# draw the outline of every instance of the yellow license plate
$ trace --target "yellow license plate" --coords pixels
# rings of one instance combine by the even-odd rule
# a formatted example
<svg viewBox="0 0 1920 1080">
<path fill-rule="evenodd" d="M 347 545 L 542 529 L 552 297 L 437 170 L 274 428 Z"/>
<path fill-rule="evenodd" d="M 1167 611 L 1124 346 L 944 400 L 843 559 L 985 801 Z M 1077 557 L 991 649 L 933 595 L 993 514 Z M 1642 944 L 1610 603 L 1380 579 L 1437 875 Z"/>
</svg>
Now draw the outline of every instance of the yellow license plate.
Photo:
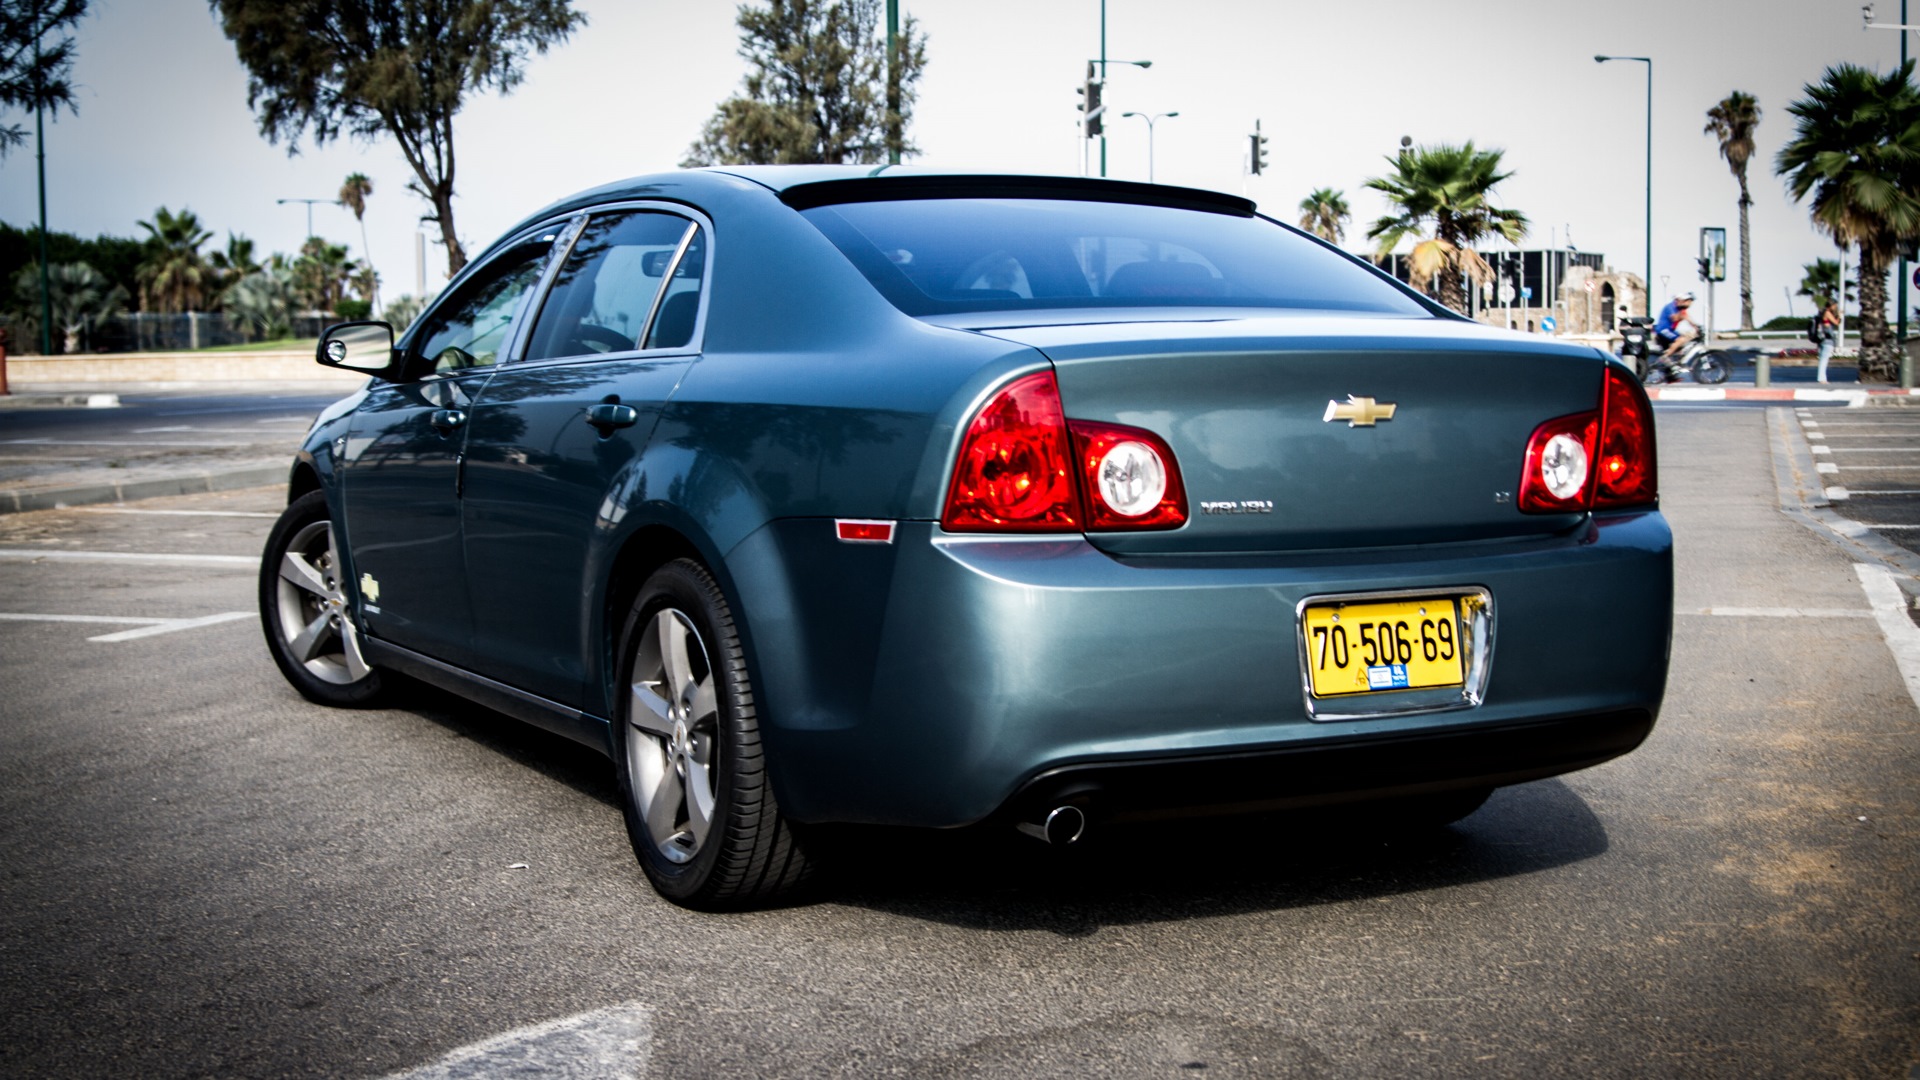
<svg viewBox="0 0 1920 1080">
<path fill-rule="evenodd" d="M 1462 685 L 1464 643 L 1458 598 L 1443 596 L 1416 599 L 1313 604 L 1305 608 L 1302 621 L 1312 693 L 1322 697 Z"/>
</svg>

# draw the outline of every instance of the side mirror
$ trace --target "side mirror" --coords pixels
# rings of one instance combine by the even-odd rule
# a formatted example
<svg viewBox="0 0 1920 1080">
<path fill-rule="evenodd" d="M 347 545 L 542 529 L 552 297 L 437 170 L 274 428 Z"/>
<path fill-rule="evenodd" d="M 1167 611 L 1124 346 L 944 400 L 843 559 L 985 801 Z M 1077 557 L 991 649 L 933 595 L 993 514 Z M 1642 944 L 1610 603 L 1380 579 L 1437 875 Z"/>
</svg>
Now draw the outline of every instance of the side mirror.
<svg viewBox="0 0 1920 1080">
<path fill-rule="evenodd" d="M 320 365 L 362 372 L 382 379 L 393 379 L 401 368 L 401 359 L 394 350 L 395 335 L 391 325 L 381 321 L 358 321 L 331 325 L 322 335 L 317 347 L 316 360 Z"/>
</svg>

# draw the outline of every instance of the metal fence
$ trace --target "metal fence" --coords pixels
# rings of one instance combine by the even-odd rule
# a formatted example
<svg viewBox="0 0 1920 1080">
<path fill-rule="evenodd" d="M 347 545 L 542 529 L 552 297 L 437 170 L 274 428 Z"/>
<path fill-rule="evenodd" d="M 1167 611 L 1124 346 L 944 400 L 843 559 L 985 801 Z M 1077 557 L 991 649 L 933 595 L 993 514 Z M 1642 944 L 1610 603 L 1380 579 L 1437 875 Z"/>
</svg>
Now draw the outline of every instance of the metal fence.
<svg viewBox="0 0 1920 1080">
<path fill-rule="evenodd" d="M 90 335 L 83 347 L 89 352 L 151 352 L 199 349 L 257 341 L 263 338 L 258 325 L 226 313 L 182 313 L 178 314 L 130 313 L 114 317 Z M 316 338 L 334 318 L 316 315 L 294 317 L 291 321 L 292 336 L 298 338 Z"/>
</svg>

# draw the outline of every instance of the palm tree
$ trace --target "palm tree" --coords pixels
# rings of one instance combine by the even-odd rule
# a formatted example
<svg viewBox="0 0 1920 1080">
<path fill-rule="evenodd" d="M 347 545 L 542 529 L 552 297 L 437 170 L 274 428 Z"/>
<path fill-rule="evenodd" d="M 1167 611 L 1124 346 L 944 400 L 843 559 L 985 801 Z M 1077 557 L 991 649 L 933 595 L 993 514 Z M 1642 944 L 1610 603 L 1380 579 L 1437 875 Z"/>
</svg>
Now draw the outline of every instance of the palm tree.
<svg viewBox="0 0 1920 1080">
<path fill-rule="evenodd" d="M 349 259 L 346 246 L 331 244 L 318 237 L 310 237 L 302 247 L 300 255 L 292 265 L 296 293 L 304 311 L 332 314 L 345 294 L 357 264 Z"/>
<path fill-rule="evenodd" d="M 1364 186 L 1383 193 L 1399 214 L 1378 219 L 1366 235 L 1378 241 L 1377 254 L 1385 256 L 1406 237 L 1419 235 L 1430 226 L 1432 236 L 1416 244 L 1409 259 L 1416 281 L 1438 279 L 1440 302 L 1461 313 L 1467 306 L 1465 279 L 1483 280 L 1492 271 L 1470 245 L 1496 234 L 1514 243 L 1524 237 L 1529 223 L 1522 213 L 1494 207 L 1489 200 L 1493 188 L 1513 174 L 1499 172 L 1503 151 L 1479 151 L 1470 140 L 1462 146 L 1442 145 L 1413 147 L 1387 160 L 1394 170 L 1391 176 L 1369 179 Z"/>
<path fill-rule="evenodd" d="M 189 209 L 175 215 L 163 206 L 156 210 L 153 221 L 142 221 L 137 224 L 148 232 L 148 254 L 137 269 L 136 276 L 141 292 L 141 308 L 170 312 L 202 310 L 206 306 L 214 277 L 212 268 L 199 249 L 212 235 Z"/>
<path fill-rule="evenodd" d="M 1344 236 L 1344 223 L 1352 218 L 1343 192 L 1330 188 L 1319 188 L 1300 202 L 1298 208 L 1301 212 L 1299 227 L 1336 246 L 1342 243 Z"/>
<path fill-rule="evenodd" d="M 360 226 L 363 238 L 363 259 L 369 271 L 372 271 L 371 254 L 364 222 L 366 199 L 374 190 L 371 180 L 364 173 L 354 172 L 346 178 L 339 192 L 338 204 L 351 210 Z M 372 280 L 372 292 L 364 297 L 378 310 L 377 273 Z"/>
<path fill-rule="evenodd" d="M 123 309 L 128 296 L 124 288 L 114 284 L 90 264 L 79 262 L 49 265 L 48 281 L 53 327 L 61 333 L 53 339 L 66 354 L 80 351 L 86 344 L 86 337 Z M 19 270 L 12 281 L 16 303 L 12 318 L 36 339 L 42 311 L 39 264 L 34 262 Z"/>
<path fill-rule="evenodd" d="M 1755 149 L 1754 136 L 1761 114 L 1756 98 L 1736 89 L 1707 112 L 1708 122 L 1703 132 L 1717 137 L 1721 154 L 1738 182 L 1740 193 L 1738 204 L 1739 216 L 1741 329 L 1753 329 L 1753 308 L 1751 284 L 1749 209 L 1752 203 L 1748 188 L 1747 167 Z"/>
<path fill-rule="evenodd" d="M 1804 275 L 1795 294 L 1811 299 L 1817 306 L 1822 307 L 1841 293 L 1839 261 L 1830 259 L 1816 259 L 1813 263 L 1803 264 Z M 1845 284 L 1843 306 L 1852 303 L 1855 297 L 1856 280 L 1850 279 Z"/>
<path fill-rule="evenodd" d="M 1811 197 L 1810 212 L 1815 224 L 1842 245 L 1858 245 L 1861 310 L 1862 374 L 1891 381 L 1899 363 L 1886 318 L 1888 266 L 1900 242 L 1920 235 L 1920 93 L 1911 82 L 1912 61 L 1886 76 L 1849 63 L 1828 67 L 1820 83 L 1805 86 L 1805 97 L 1787 107 L 1798 122 L 1794 137 L 1776 156 L 1775 172 L 1785 178 L 1796 202 Z"/>
<path fill-rule="evenodd" d="M 229 237 L 225 251 L 213 251 L 207 258 L 219 281 L 218 299 L 220 306 L 224 307 L 227 298 L 240 281 L 262 268 L 255 257 L 255 243 L 251 239 L 229 232 Z"/>
</svg>

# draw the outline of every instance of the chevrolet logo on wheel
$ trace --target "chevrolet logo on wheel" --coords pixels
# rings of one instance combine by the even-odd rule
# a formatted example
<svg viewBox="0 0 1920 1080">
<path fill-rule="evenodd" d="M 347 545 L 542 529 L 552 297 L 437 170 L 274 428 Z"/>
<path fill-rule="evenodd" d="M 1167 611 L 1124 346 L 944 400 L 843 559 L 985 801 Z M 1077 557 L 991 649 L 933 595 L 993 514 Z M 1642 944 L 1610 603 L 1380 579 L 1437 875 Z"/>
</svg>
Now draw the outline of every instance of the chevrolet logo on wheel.
<svg viewBox="0 0 1920 1080">
<path fill-rule="evenodd" d="M 1348 420 L 1349 427 L 1374 426 L 1378 421 L 1391 420 L 1397 409 L 1396 403 L 1377 403 L 1374 398 L 1349 395 L 1345 403 L 1329 400 L 1322 422 L 1332 422 L 1338 420 Z"/>
</svg>

